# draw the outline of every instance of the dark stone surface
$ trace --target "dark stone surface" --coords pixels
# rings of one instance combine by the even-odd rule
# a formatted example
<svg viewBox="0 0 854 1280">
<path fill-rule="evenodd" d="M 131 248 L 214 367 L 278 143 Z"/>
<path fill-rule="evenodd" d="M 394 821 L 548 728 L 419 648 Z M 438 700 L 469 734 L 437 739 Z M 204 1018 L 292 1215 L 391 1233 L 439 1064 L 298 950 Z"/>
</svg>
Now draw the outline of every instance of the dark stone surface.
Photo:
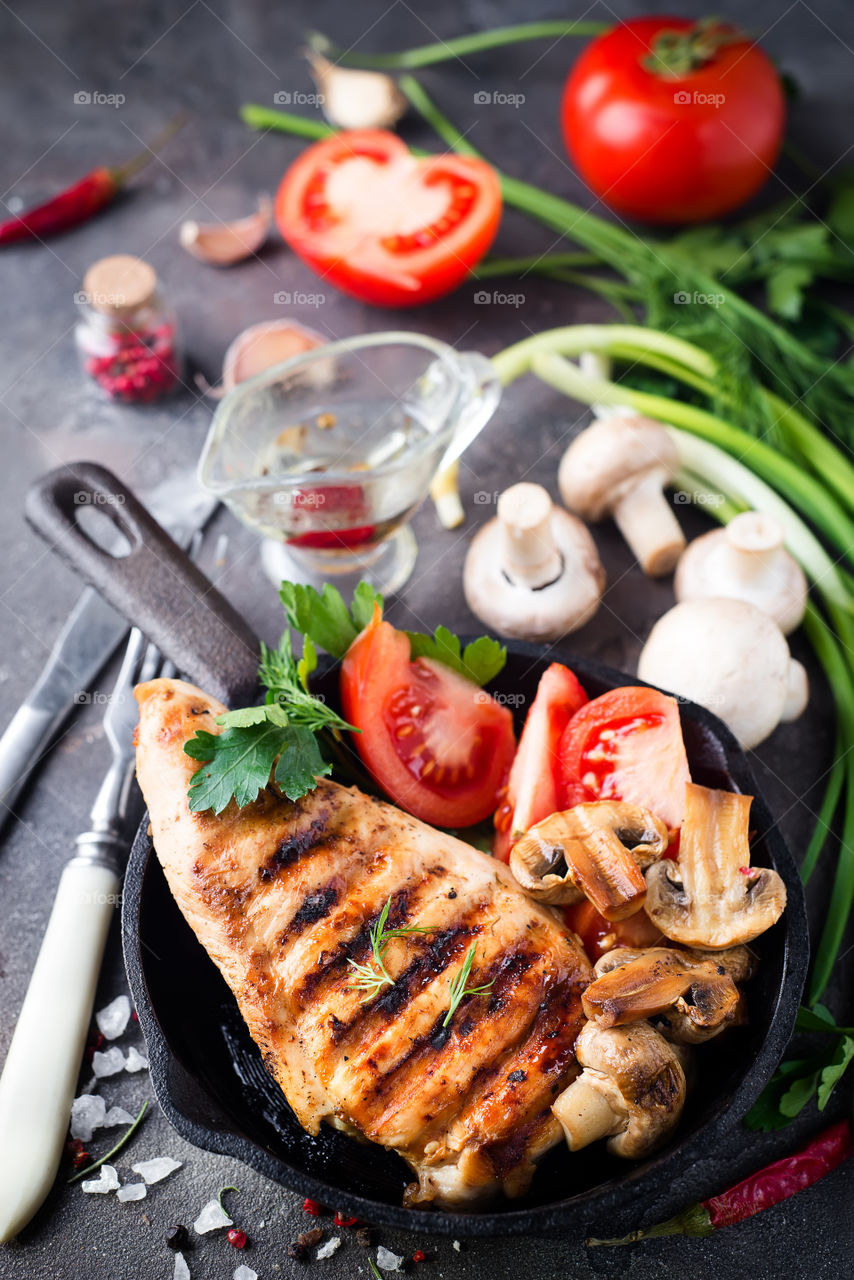
<svg viewBox="0 0 854 1280">
<path fill-rule="evenodd" d="M 246 3 L 42 3 L 2 9 L 0 49 L 5 198 L 31 203 L 98 163 L 121 163 L 181 105 L 190 110 L 190 124 L 129 196 L 92 224 L 47 244 L 3 252 L 3 365 L 0 407 L 3 428 L 0 724 L 9 719 L 79 591 L 78 584 L 21 521 L 22 492 L 33 476 L 62 462 L 90 458 L 111 466 L 141 491 L 195 461 L 211 413 L 190 389 L 154 410 L 117 409 L 100 401 L 78 371 L 72 336 L 75 291 L 89 262 L 108 252 L 137 252 L 154 263 L 179 310 L 192 359 L 213 379 L 226 345 L 243 325 L 279 314 L 275 292 L 325 293 L 323 305 L 292 307 L 298 317 L 333 337 L 400 325 L 491 353 L 518 337 L 557 323 L 610 318 L 584 294 L 529 279 L 506 290 L 525 295 L 521 305 L 475 306 L 470 287 L 425 311 L 398 315 L 370 310 L 323 287 L 274 239 L 259 260 L 224 272 L 195 263 L 177 247 L 177 227 L 184 218 L 241 214 L 259 189 L 273 189 L 298 142 L 246 132 L 235 114 L 244 100 L 271 103 L 274 92 L 309 93 L 312 87 L 297 53 L 305 26 L 324 27 L 344 43 L 392 49 L 510 21 L 562 14 L 560 5 L 441 1 L 419 12 L 405 4 L 327 5 Z M 176 1220 L 190 1224 L 203 1203 L 224 1184 L 241 1187 L 230 1201 L 253 1246 L 240 1255 L 219 1236 L 200 1238 L 189 1257 L 193 1275 L 225 1280 L 244 1261 L 263 1279 L 300 1273 L 286 1245 L 311 1223 L 291 1196 L 233 1162 L 201 1153 L 179 1141 L 155 1108 L 133 1148 L 116 1162 L 123 1175 L 137 1159 L 169 1153 L 185 1166 L 140 1203 L 124 1205 L 59 1184 L 35 1221 L 1 1257 L 3 1276 L 138 1280 L 173 1274 L 163 1234 Z M 637 1280 L 841 1276 L 851 1274 L 853 1166 L 786 1204 L 707 1241 L 666 1240 L 613 1254 L 552 1241 L 480 1242 L 469 1248 L 384 1232 L 381 1241 L 402 1254 L 421 1246 L 434 1256 L 424 1276 L 631 1276 Z M 4 1050 L 31 971 L 58 878 L 108 760 L 96 704 L 83 706 L 23 797 L 0 850 L 0 1037 Z M 470 518 L 464 530 L 443 534 L 427 506 L 415 518 L 422 553 L 393 616 L 473 628 L 459 590 L 463 555 L 474 526 L 492 513 L 492 500 L 472 502 L 524 476 L 555 488 L 556 465 L 568 435 L 584 417 L 577 407 L 526 381 L 511 388 L 488 434 L 465 458 L 463 482 Z M 479 145 L 511 171 L 584 200 L 560 148 L 554 104 L 571 48 L 520 47 L 425 72 L 424 81 Z M 788 7 L 760 1 L 748 12 L 731 0 L 717 10 L 743 18 L 800 83 L 803 95 L 792 111 L 791 137 L 826 170 L 850 144 L 854 23 L 845 0 Z M 815 679 L 809 714 L 754 752 L 752 765 L 795 853 L 803 846 L 832 748 L 832 696 L 796 639 Z M 632 670 L 640 643 L 671 597 L 669 584 L 645 582 L 612 529 L 596 533 L 610 580 L 602 610 L 568 648 Z M 256 538 L 222 511 L 214 526 L 229 537 L 226 556 L 204 561 L 222 591 L 266 640 L 275 640 L 282 622 L 273 592 L 260 574 Z M 790 1150 L 821 1126 L 814 1110 L 781 1135 L 737 1134 L 724 1152 L 711 1152 L 725 1183 Z M 511 254 L 548 246 L 549 237 L 508 215 L 497 248 Z M 345 1246 L 322 1266 L 331 1278 L 368 1274 L 364 1253 L 346 1231 Z M 134 1111 L 149 1089 L 146 1078 L 124 1076 L 103 1083 L 104 1096 Z M 126 987 L 114 934 L 103 970 L 99 1006 Z M 524 92 L 523 107 L 474 107 L 475 91 Z M 121 108 L 74 104 L 79 91 L 125 94 Z M 827 869 L 810 884 L 811 913 L 820 920 L 827 893 Z M 851 976 L 849 955 L 830 1001 L 842 1016 Z M 587 17 L 626 16 L 645 7 L 622 0 L 616 10 L 596 5 Z M 689 533 L 708 527 L 701 512 L 684 510 Z M 411 123 L 406 136 L 432 146 L 428 132 Z M 692 1177 L 684 1178 L 684 1201 L 692 1199 Z"/>
</svg>

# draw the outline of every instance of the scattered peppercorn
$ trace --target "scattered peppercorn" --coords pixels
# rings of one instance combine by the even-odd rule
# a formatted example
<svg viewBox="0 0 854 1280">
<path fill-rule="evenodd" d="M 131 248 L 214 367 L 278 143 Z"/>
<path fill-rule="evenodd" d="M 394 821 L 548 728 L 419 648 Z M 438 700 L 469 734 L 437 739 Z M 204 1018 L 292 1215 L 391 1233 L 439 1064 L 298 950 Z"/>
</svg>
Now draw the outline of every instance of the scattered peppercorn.
<svg viewBox="0 0 854 1280">
<path fill-rule="evenodd" d="M 297 1239 L 289 1244 L 287 1252 L 289 1257 L 298 1260 L 304 1260 L 307 1255 L 309 1249 L 320 1243 L 323 1238 L 324 1233 L 321 1228 L 316 1228 L 300 1234 Z"/>
<path fill-rule="evenodd" d="M 373 1240 L 371 1229 L 367 1227 L 363 1227 L 356 1231 L 355 1239 L 358 1244 L 364 1248 L 371 1248 Z"/>
<path fill-rule="evenodd" d="M 411 1260 L 415 1263 L 421 1263 L 427 1260 L 427 1255 L 423 1250 L 419 1249 L 414 1252 Z"/>
<path fill-rule="evenodd" d="M 165 1236 L 165 1242 L 170 1249 L 177 1251 L 187 1249 L 190 1245 L 188 1229 L 182 1224 L 177 1224 L 168 1229 Z"/>
<path fill-rule="evenodd" d="M 310 1198 L 305 1198 L 303 1206 L 303 1210 L 311 1215 L 315 1217 L 320 1216 L 322 1209 L 321 1205 L 316 1201 Z"/>
<path fill-rule="evenodd" d="M 131 1013 L 131 1020 L 137 1023 L 139 1022 L 139 1016 L 137 1010 L 133 1009 Z"/>
<path fill-rule="evenodd" d="M 229 1244 L 238 1249 L 242 1249 L 246 1247 L 248 1240 L 246 1233 L 242 1230 L 238 1228 L 232 1228 L 228 1230 L 226 1238 Z"/>
<path fill-rule="evenodd" d="M 340 1210 L 336 1210 L 333 1219 L 334 1225 L 345 1228 L 356 1226 L 359 1222 L 356 1216 L 345 1216 Z"/>
<path fill-rule="evenodd" d="M 72 1158 L 73 1167 L 76 1169 L 84 1168 L 90 1163 L 91 1159 L 90 1155 L 86 1150 L 82 1149 L 75 1152 Z"/>
</svg>

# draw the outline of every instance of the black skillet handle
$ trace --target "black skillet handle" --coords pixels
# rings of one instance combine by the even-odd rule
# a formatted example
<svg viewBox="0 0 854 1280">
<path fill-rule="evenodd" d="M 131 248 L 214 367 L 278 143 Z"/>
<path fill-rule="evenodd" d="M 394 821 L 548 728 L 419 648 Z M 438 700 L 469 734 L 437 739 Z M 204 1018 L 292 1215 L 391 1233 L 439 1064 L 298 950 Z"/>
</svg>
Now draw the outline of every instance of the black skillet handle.
<svg viewBox="0 0 854 1280">
<path fill-rule="evenodd" d="M 29 523 L 76 572 L 99 591 L 105 599 L 154 642 L 163 655 L 205 691 L 236 707 L 251 702 L 257 692 L 258 640 L 246 623 L 184 552 L 113 473 L 97 464 L 84 462 L 54 470 L 36 481 L 27 492 L 24 512 Z M 97 545 L 81 527 L 76 516 L 89 503 L 108 516 L 130 545 L 130 554 L 119 557 Z"/>
</svg>

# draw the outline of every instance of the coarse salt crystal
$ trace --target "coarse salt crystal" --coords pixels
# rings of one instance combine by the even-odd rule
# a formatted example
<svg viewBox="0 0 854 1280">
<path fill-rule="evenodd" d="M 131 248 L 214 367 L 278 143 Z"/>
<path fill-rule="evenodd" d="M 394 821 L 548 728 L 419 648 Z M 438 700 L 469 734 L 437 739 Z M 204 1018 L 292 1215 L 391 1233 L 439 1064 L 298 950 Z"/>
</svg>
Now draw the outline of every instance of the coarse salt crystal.
<svg viewBox="0 0 854 1280">
<path fill-rule="evenodd" d="M 83 1181 L 81 1185 L 84 1192 L 104 1194 L 119 1189 L 120 1183 L 118 1176 L 114 1167 L 104 1163 L 100 1169 L 99 1178 Z"/>
<path fill-rule="evenodd" d="M 89 1141 L 97 1128 L 103 1127 L 106 1114 L 106 1105 L 104 1099 L 98 1095 L 84 1094 L 74 1099 L 72 1103 L 70 1131 L 73 1138 Z"/>
<path fill-rule="evenodd" d="M 190 1280 L 190 1271 L 188 1265 L 181 1252 L 177 1252 L 175 1256 L 175 1261 L 173 1275 L 173 1280 Z"/>
<path fill-rule="evenodd" d="M 459 1240 L 454 1240 L 452 1244 L 453 1249 L 457 1252 L 461 1252 L 461 1246 Z"/>
<path fill-rule="evenodd" d="M 378 1266 L 382 1269 L 395 1271 L 399 1270 L 404 1259 L 403 1255 L 397 1255 L 382 1245 L 378 1247 L 376 1261 Z"/>
<path fill-rule="evenodd" d="M 240 1264 L 234 1271 L 234 1280 L 258 1280 L 258 1276 L 256 1272 L 244 1264 Z"/>
<path fill-rule="evenodd" d="M 125 1109 L 119 1106 L 113 1106 L 106 1113 L 103 1122 L 103 1127 L 114 1127 L 120 1125 L 133 1123 L 134 1117 Z"/>
<path fill-rule="evenodd" d="M 93 1055 L 92 1062 L 93 1073 L 98 1078 L 113 1076 L 125 1068 L 125 1057 L 120 1048 L 112 1047 L 105 1052 L 96 1051 Z"/>
<path fill-rule="evenodd" d="M 144 1183 L 133 1183 L 120 1187 L 117 1191 L 117 1199 L 122 1202 L 138 1201 L 144 1198 L 147 1194 L 147 1189 Z"/>
<path fill-rule="evenodd" d="M 130 1017 L 131 1007 L 127 995 L 120 995 L 96 1014 L 96 1023 L 100 1032 L 108 1040 L 117 1039 L 125 1030 Z"/>
<path fill-rule="evenodd" d="M 169 1157 L 160 1157 L 136 1163 L 132 1167 L 132 1171 L 140 1175 L 146 1184 L 150 1185 L 160 1181 L 182 1166 L 182 1162 L 173 1159 Z"/>
<path fill-rule="evenodd" d="M 148 1068 L 149 1064 L 147 1057 L 143 1055 L 134 1047 L 130 1047 L 124 1066 L 127 1072 L 136 1072 Z"/>
<path fill-rule="evenodd" d="M 233 1221 L 223 1209 L 217 1199 L 212 1199 L 204 1206 L 193 1225 L 196 1232 L 200 1234 L 204 1234 L 213 1230 L 233 1226 Z"/>
<path fill-rule="evenodd" d="M 321 1260 L 329 1257 L 333 1255 L 341 1245 L 341 1241 L 340 1237 L 333 1237 L 318 1248 L 316 1255 L 316 1259 Z"/>
</svg>

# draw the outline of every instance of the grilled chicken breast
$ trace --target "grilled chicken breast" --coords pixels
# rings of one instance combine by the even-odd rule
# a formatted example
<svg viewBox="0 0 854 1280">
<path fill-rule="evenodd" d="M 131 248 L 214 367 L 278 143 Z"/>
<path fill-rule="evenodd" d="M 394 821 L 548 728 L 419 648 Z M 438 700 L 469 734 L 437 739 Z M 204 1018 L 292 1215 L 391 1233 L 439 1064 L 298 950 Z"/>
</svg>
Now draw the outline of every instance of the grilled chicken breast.
<svg viewBox="0 0 854 1280">
<path fill-rule="evenodd" d="M 578 1072 L 573 1047 L 584 1018 L 579 997 L 593 975 L 578 941 L 551 912 L 524 897 L 503 864 L 387 804 L 325 779 L 296 804 L 269 789 L 242 810 L 233 803 L 220 815 L 190 812 L 186 790 L 197 765 L 182 749 L 200 726 L 214 734 L 221 704 L 183 681 L 159 679 L 139 687 L 138 777 L 149 810 L 155 848 L 178 906 L 233 992 L 250 1031 L 300 1123 L 314 1134 L 322 1121 L 395 1150 L 408 1161 L 418 1179 L 406 1192 L 407 1203 L 465 1204 L 501 1191 L 516 1196 L 526 1189 L 539 1156 L 562 1137 L 549 1106 Z M 425 926 L 431 930 L 391 940 L 382 958 L 392 981 L 366 1000 L 348 961 L 372 962 L 369 931 L 390 899 L 388 927 Z M 464 996 L 446 1028 L 450 989 L 473 942 L 477 951 L 467 987 L 492 984 L 487 994 Z"/>
</svg>

